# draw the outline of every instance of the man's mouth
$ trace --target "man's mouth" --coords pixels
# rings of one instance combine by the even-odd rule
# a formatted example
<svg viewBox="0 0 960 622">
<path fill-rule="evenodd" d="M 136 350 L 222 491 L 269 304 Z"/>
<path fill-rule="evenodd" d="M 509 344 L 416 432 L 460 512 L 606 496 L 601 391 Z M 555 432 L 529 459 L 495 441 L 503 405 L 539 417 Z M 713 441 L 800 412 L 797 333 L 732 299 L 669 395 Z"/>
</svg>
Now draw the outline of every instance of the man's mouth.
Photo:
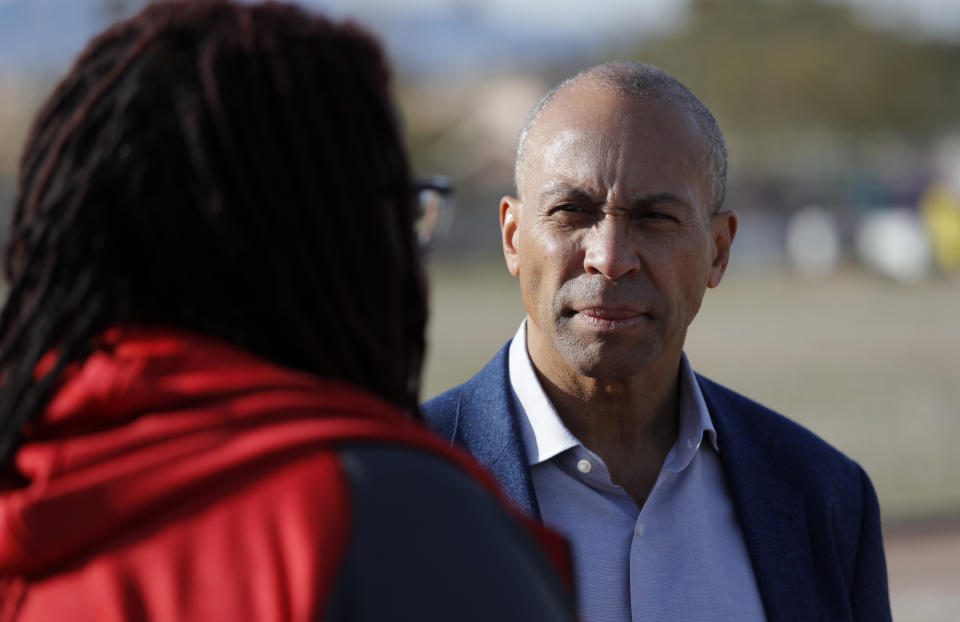
<svg viewBox="0 0 960 622">
<path fill-rule="evenodd" d="M 581 322 L 594 329 L 607 331 L 612 330 L 622 330 L 632 328 L 645 322 L 650 318 L 647 313 L 633 308 L 621 306 L 586 307 L 574 310 L 573 316 Z"/>
</svg>

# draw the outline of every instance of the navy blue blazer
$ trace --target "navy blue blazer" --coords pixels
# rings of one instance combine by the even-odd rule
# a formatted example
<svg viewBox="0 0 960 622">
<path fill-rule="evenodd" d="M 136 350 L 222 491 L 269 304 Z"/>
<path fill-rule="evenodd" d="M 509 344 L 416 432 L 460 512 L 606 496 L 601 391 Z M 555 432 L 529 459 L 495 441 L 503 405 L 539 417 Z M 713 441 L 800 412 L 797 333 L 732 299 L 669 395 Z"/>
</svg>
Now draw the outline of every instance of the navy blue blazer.
<svg viewBox="0 0 960 622">
<path fill-rule="evenodd" d="M 699 383 L 717 433 L 720 459 L 753 566 L 768 621 L 846 621 L 883 622 L 891 619 L 878 501 L 866 473 L 857 464 L 801 426 L 772 411 L 699 375 Z M 510 497 L 531 515 L 540 517 L 518 421 L 520 406 L 509 382 L 507 344 L 476 376 L 421 406 L 426 421 L 442 436 L 466 448 L 493 473 Z"/>
</svg>

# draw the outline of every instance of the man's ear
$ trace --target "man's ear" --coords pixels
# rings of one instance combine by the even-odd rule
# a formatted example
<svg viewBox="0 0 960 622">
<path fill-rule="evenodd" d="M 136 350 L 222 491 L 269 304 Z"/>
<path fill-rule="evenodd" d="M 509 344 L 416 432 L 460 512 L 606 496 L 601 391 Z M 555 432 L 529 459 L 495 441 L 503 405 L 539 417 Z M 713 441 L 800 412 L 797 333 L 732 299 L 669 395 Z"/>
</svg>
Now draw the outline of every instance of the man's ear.
<svg viewBox="0 0 960 622">
<path fill-rule="evenodd" d="M 720 284 L 730 259 L 730 250 L 738 228 L 738 216 L 731 210 L 726 210 L 713 215 L 710 222 L 711 234 L 713 240 L 714 256 L 708 281 L 707 286 L 713 289 Z"/>
<path fill-rule="evenodd" d="M 513 196 L 503 196 L 500 202 L 500 225 L 502 237 L 503 252 L 508 270 L 515 277 L 519 275 L 519 265 L 520 261 L 517 248 L 518 236 L 518 229 L 520 213 L 521 201 Z"/>
</svg>

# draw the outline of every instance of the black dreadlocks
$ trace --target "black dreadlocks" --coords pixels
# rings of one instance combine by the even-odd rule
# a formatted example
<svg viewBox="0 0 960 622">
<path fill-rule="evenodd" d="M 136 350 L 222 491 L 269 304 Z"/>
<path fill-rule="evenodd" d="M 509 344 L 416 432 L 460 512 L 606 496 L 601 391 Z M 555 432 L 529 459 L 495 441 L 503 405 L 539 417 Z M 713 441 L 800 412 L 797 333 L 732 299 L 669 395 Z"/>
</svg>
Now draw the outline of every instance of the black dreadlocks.
<svg viewBox="0 0 960 622">
<path fill-rule="evenodd" d="M 332 23 L 293 6 L 271 3 L 252 6 L 219 1 L 152 4 L 132 19 L 118 23 L 91 42 L 38 115 L 22 156 L 14 219 L 6 254 L 9 296 L 0 318 L 0 460 L 18 445 L 25 424 L 43 408 L 65 366 L 96 349 L 97 334 L 119 322 L 156 323 L 177 326 L 227 340 L 281 364 L 364 386 L 415 413 L 426 317 L 422 277 L 412 230 L 413 217 L 408 164 L 388 91 L 388 72 L 378 44 L 355 26 Z M 34 377 L 38 360 L 53 349 L 60 354 L 55 367 L 42 377 Z"/>
</svg>

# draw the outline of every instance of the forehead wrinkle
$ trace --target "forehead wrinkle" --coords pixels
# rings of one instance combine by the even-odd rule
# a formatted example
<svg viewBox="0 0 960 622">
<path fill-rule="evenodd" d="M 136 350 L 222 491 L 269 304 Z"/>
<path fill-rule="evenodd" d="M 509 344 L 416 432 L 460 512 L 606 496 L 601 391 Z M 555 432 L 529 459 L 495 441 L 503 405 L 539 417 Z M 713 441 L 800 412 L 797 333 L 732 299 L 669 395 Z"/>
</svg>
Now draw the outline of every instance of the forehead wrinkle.
<svg viewBox="0 0 960 622">
<path fill-rule="evenodd" d="M 550 129 L 544 130 L 536 141 L 532 141 L 531 149 L 536 149 L 536 157 L 527 159 L 530 163 L 539 166 L 539 174 L 546 179 L 556 178 L 591 189 L 595 178 L 603 182 L 607 181 L 610 161 L 619 159 L 617 153 L 622 150 L 607 134 L 595 131 L 593 127 L 582 127 L 580 123 L 574 120 L 569 125 L 550 132 Z"/>
</svg>

